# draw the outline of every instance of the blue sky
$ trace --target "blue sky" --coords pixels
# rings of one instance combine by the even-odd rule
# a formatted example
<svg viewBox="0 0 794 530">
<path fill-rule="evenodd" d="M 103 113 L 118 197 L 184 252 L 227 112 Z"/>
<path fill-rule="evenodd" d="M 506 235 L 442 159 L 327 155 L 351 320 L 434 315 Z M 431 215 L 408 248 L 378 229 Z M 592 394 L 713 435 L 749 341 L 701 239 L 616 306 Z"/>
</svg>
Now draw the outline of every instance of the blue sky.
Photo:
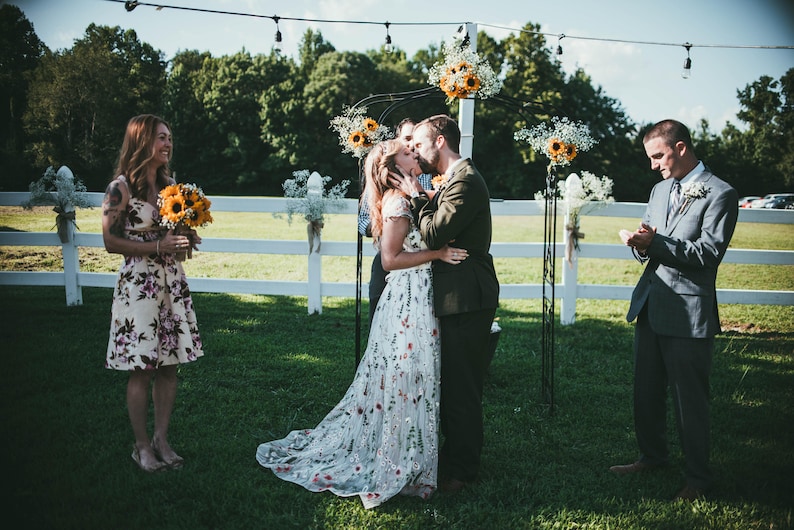
<svg viewBox="0 0 794 530">
<path fill-rule="evenodd" d="M 557 48 L 557 35 L 563 34 L 561 64 L 567 72 L 581 66 L 607 95 L 620 101 L 632 120 L 644 123 L 674 117 L 694 127 L 700 118 L 707 118 L 716 133 L 728 121 L 741 126 L 735 116 L 739 108 L 736 92 L 765 74 L 777 79 L 794 65 L 794 49 L 724 48 L 720 46 L 794 46 L 794 3 L 787 0 L 688 0 L 684 2 L 648 2 L 641 0 L 569 0 L 562 2 L 527 0 L 460 0 L 453 2 L 405 0 L 163 0 L 163 4 L 289 18 L 378 22 L 372 25 L 280 20 L 284 52 L 292 56 L 306 28 L 318 29 L 337 50 L 363 51 L 382 45 L 386 31 L 384 22 L 391 22 L 390 32 L 394 45 L 411 54 L 452 35 L 460 22 L 472 22 L 498 40 L 506 36 L 511 28 L 520 28 L 529 21 L 540 25 L 551 47 Z M 271 49 L 276 28 L 272 19 L 184 11 L 141 6 L 128 13 L 122 4 L 104 0 L 12 0 L 33 24 L 37 35 L 52 49 L 69 48 L 91 22 L 136 30 L 139 38 L 163 52 L 167 60 L 180 50 L 192 49 L 211 52 L 213 56 L 232 54 L 244 48 L 251 53 L 267 53 Z M 691 42 L 692 77 L 685 80 L 680 75 L 687 53 L 682 44 Z M 419 26 L 405 26 L 401 23 L 423 23 Z M 154 4 L 157 0 L 140 0 Z M 675 44 L 670 46 L 644 43 Z"/>
</svg>

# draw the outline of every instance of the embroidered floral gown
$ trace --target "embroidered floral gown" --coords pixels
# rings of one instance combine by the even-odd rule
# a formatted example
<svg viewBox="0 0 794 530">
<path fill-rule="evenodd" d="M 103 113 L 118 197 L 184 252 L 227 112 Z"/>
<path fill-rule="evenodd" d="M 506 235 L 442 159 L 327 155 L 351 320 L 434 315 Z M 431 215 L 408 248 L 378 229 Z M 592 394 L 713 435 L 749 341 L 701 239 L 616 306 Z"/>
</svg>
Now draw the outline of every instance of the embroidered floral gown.
<svg viewBox="0 0 794 530">
<path fill-rule="evenodd" d="M 256 453 L 257 461 L 280 478 L 300 485 L 313 492 L 330 491 L 339 496 L 359 496 L 367 509 L 377 506 L 399 493 L 428 498 L 437 487 L 439 391 L 439 333 L 433 307 L 431 267 L 429 263 L 412 268 L 388 273 L 386 286 L 373 316 L 367 347 L 351 384 L 343 398 L 314 429 L 292 431 L 286 438 L 261 444 Z M 409 204 L 404 198 L 394 197 L 384 201 L 383 218 L 402 216 L 411 219 L 411 228 L 402 248 L 409 253 L 426 248 L 413 222 Z"/>
<path fill-rule="evenodd" d="M 182 264 L 174 259 L 174 255 L 165 253 L 161 255 L 137 256 L 125 257 L 118 276 L 112 303 L 110 332 L 105 366 L 110 369 L 123 370 L 152 370 L 162 366 L 194 361 L 203 354 L 192 301 Z M 147 202 L 131 197 L 127 207 L 124 235 L 128 239 L 139 241 L 155 241 L 161 234 L 163 229 L 159 224 L 160 217 L 158 209 Z"/>
</svg>

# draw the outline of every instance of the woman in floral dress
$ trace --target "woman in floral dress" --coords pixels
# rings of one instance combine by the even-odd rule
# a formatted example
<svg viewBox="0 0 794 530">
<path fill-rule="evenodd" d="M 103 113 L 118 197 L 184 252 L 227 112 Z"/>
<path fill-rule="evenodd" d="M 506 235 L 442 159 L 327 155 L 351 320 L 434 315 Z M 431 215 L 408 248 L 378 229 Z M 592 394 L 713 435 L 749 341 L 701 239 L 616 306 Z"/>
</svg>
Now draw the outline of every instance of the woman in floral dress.
<svg viewBox="0 0 794 530">
<path fill-rule="evenodd" d="M 439 259 L 454 265 L 467 258 L 465 250 L 445 247 L 435 252 L 426 248 L 413 221 L 408 198 L 391 184 L 390 178 L 401 169 L 414 175 L 420 171 L 411 151 L 401 141 L 389 140 L 379 144 L 370 153 L 365 162 L 366 186 L 371 213 L 373 237 L 380 249 L 384 270 L 389 271 L 386 287 L 374 313 L 367 348 L 351 384 L 343 398 L 314 429 L 292 431 L 286 438 L 261 444 L 255 456 L 262 467 L 270 468 L 277 477 L 300 485 L 311 491 L 330 491 L 339 496 L 359 496 L 367 509 L 377 506 L 399 493 L 428 498 L 437 487 L 439 388 L 439 346 L 438 325 L 433 308 L 431 261 Z"/>
<path fill-rule="evenodd" d="M 183 460 L 171 447 L 168 440 L 168 429 L 176 394 L 178 364 L 197 360 L 203 353 L 191 297 L 181 263 L 174 258 L 176 254 L 200 243 L 200 237 L 193 230 L 187 235 L 178 235 L 161 227 L 157 200 L 160 190 L 173 182 L 168 165 L 172 151 L 170 126 L 163 120 L 151 114 L 133 117 L 128 123 L 114 178 L 107 188 L 103 202 L 102 230 L 106 251 L 124 255 L 113 297 L 106 368 L 129 372 L 126 396 L 129 416 L 135 440 L 132 457 L 141 469 L 148 472 L 181 467 Z M 153 378 L 154 432 L 151 440 L 147 434 L 148 394 Z"/>
</svg>

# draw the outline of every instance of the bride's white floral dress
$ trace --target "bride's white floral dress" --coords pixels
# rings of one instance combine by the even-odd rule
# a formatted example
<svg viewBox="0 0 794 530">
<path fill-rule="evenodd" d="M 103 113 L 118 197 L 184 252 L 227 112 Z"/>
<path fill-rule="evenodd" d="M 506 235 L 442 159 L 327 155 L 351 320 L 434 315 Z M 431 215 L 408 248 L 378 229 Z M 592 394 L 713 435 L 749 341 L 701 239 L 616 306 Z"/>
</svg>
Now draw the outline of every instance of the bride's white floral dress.
<svg viewBox="0 0 794 530">
<path fill-rule="evenodd" d="M 437 487 L 438 429 L 440 388 L 439 341 L 438 322 L 434 314 L 431 265 L 427 263 L 413 268 L 393 271 L 387 275 L 387 284 L 374 314 L 367 347 L 351 384 L 343 398 L 314 429 L 292 431 L 286 438 L 261 444 L 256 451 L 257 461 L 280 478 L 300 485 L 313 492 L 328 491 L 340 496 L 359 496 L 367 509 L 377 506 L 399 493 L 428 498 Z M 426 247 L 413 223 L 409 204 L 402 196 L 385 199 L 383 209 L 384 220 L 398 216 L 411 218 L 411 229 L 403 244 L 405 252 L 414 252 Z"/>
</svg>

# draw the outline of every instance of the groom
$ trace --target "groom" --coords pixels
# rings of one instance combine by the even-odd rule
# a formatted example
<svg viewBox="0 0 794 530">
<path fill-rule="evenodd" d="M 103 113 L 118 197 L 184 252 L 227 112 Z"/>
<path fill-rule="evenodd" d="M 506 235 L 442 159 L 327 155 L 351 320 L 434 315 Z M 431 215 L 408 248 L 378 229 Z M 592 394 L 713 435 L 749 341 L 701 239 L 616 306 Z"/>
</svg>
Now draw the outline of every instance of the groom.
<svg viewBox="0 0 794 530">
<path fill-rule="evenodd" d="M 436 260 L 433 265 L 434 311 L 440 322 L 441 344 L 441 429 L 444 439 L 439 461 L 439 486 L 442 491 L 457 492 L 477 479 L 483 440 L 482 395 L 491 325 L 498 303 L 499 285 L 489 251 L 491 240 L 491 220 L 489 192 L 483 178 L 470 159 L 462 159 L 459 153 L 460 131 L 456 122 L 447 115 L 436 115 L 421 121 L 413 130 L 414 155 L 423 173 L 442 176 L 447 180 L 431 199 L 415 178 L 403 178 L 400 187 L 411 199 L 412 212 L 424 240 L 430 249 L 438 249 L 446 245 L 467 249 L 469 258 L 455 267 Z"/>
</svg>

